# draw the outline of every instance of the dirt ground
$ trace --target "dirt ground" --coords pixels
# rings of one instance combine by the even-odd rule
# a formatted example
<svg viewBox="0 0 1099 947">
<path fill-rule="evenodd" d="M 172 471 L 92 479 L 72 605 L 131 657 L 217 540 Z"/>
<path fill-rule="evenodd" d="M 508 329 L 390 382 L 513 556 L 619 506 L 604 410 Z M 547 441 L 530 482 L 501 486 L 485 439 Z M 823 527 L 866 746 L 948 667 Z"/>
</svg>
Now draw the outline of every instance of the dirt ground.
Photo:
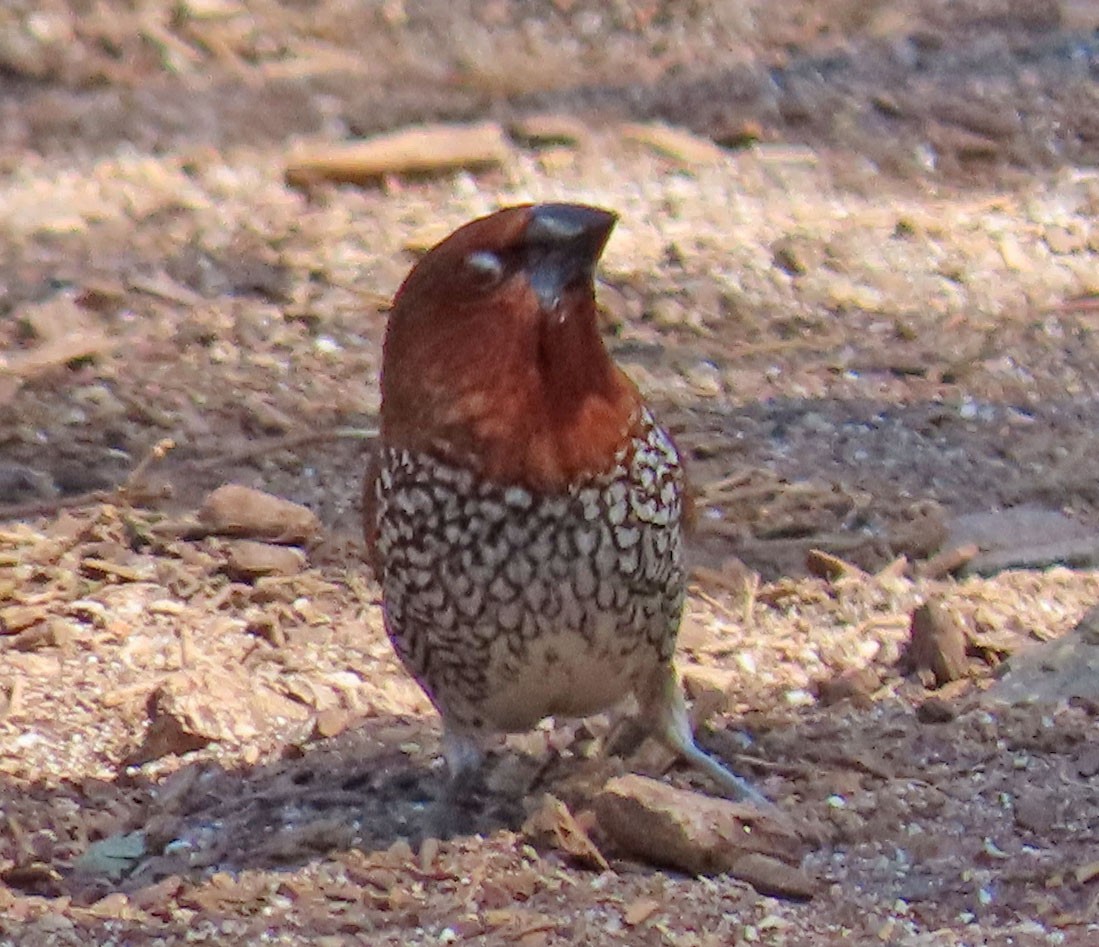
<svg viewBox="0 0 1099 947">
<path fill-rule="evenodd" d="M 536 0 L 383 2 L 39 0 L 4 4 L 0 24 L 0 944 L 622 944 L 706 947 L 729 944 L 1081 945 L 1099 938 L 1099 699 L 994 704 L 988 691 L 1007 656 L 1068 633 L 1099 598 L 1099 224 L 1099 8 L 1090 2 Z M 702 776 L 647 755 L 609 762 L 597 753 L 603 718 L 513 739 L 495 755 L 468 824 L 450 838 L 434 838 L 432 809 L 443 785 L 436 719 L 384 640 L 376 588 L 361 562 L 357 495 L 378 403 L 377 374 L 387 301 L 418 253 L 465 220 L 505 203 L 546 199 L 592 202 L 620 212 L 597 285 L 610 344 L 689 455 L 700 513 L 680 662 L 698 700 L 701 743 L 747 776 L 800 826 L 813 899 L 776 898 L 730 877 L 695 878 L 623 857 L 597 825 L 590 829 L 611 867 L 597 871 L 523 833 L 525 814 L 551 791 L 584 820 L 590 798 L 609 773 L 647 768 L 676 786 L 713 791 Z M 508 160 L 495 170 L 299 192 L 283 176 L 294 150 L 424 121 L 486 119 L 513 131 Z M 281 553 L 276 575 L 243 561 L 256 550 L 202 528 L 193 515 L 211 489 L 232 481 L 311 508 L 324 534 Z M 964 675 L 942 688 L 901 664 L 915 607 L 938 601 L 967 639 Z M 981 527 L 984 561 L 957 578 L 933 558 Z M 670 123 L 694 137 L 669 153 L 625 123 Z M 561 143 L 531 142 L 523 121 L 550 114 L 574 130 Z"/>
</svg>

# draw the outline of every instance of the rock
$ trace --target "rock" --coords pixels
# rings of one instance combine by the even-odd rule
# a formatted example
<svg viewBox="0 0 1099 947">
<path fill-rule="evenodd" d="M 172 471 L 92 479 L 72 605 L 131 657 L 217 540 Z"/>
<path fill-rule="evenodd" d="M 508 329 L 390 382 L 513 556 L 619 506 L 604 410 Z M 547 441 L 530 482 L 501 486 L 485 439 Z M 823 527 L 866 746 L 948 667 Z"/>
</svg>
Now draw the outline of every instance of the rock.
<svg viewBox="0 0 1099 947">
<path fill-rule="evenodd" d="M 1011 234 L 1006 234 L 999 239 L 998 248 L 1005 264 L 1010 270 L 1027 273 L 1034 269 L 1034 263 L 1030 254 L 1025 251 L 1016 237 Z"/>
<path fill-rule="evenodd" d="M 62 618 L 52 617 L 45 622 L 34 625 L 20 632 L 10 639 L 8 645 L 13 651 L 30 652 L 55 647 L 65 651 L 69 650 L 79 635 L 79 629 L 70 621 Z"/>
<path fill-rule="evenodd" d="M 1032 507 L 1018 507 L 999 511 L 980 512 L 958 516 L 948 524 L 948 535 L 942 547 L 947 550 L 973 544 L 981 550 L 961 570 L 961 574 L 989 576 L 1011 568 L 1047 568 L 1057 564 L 1078 567 L 1088 567 L 1099 564 L 1099 535 L 1087 526 L 1058 511 Z"/>
<path fill-rule="evenodd" d="M 285 727 L 287 721 L 302 721 L 309 717 L 309 709 L 266 688 L 224 671 L 211 669 L 200 671 L 185 670 L 173 673 L 154 690 L 148 701 L 150 724 L 143 743 L 128 762 L 138 765 L 169 754 L 183 754 L 215 742 L 238 743 L 253 739 L 263 732 Z"/>
<path fill-rule="evenodd" d="M 623 909 L 623 921 L 629 927 L 635 927 L 645 922 L 664 907 L 660 902 L 651 898 L 637 898 Z"/>
<path fill-rule="evenodd" d="M 727 704 L 729 694 L 737 685 L 742 676 L 737 672 L 713 666 L 697 664 L 685 664 L 681 669 L 681 676 L 686 695 L 694 701 L 719 697 Z"/>
<path fill-rule="evenodd" d="M 226 569 L 231 578 L 243 581 L 249 581 L 262 576 L 288 576 L 300 573 L 305 566 L 306 560 L 305 554 L 299 548 L 276 545 L 248 539 L 242 539 L 229 542 Z"/>
<path fill-rule="evenodd" d="M 313 512 L 303 506 L 258 490 L 235 484 L 226 484 L 210 492 L 198 512 L 198 520 L 210 533 L 264 540 L 286 544 L 306 543 L 317 537 L 321 530 L 319 521 Z"/>
<path fill-rule="evenodd" d="M 882 292 L 874 287 L 860 283 L 844 274 L 830 275 L 825 284 L 822 302 L 831 309 L 842 311 L 860 310 L 866 312 L 879 312 L 883 310 L 885 298 Z"/>
<path fill-rule="evenodd" d="M 1099 566 L 1099 536 L 1093 536 L 1089 538 L 1026 546 L 1019 548 L 979 554 L 971 559 L 961 571 L 962 575 L 991 576 L 1003 571 L 1014 569 L 1044 570 L 1057 566 L 1079 569 L 1089 569 Z"/>
<path fill-rule="evenodd" d="M 529 816 L 522 828 L 523 835 L 536 847 L 550 847 L 560 851 L 583 866 L 603 871 L 610 867 L 605 857 L 563 802 L 547 793 L 538 809 Z"/>
<path fill-rule="evenodd" d="M 307 188 L 323 182 L 365 184 L 378 183 L 388 175 L 421 175 L 439 174 L 459 169 L 478 170 L 503 164 L 510 157 L 510 150 L 501 127 L 493 121 L 469 125 L 438 124 L 409 127 L 342 146 L 332 145 L 321 151 L 298 154 L 289 161 L 285 175 L 290 186 Z"/>
<path fill-rule="evenodd" d="M 799 868 L 804 845 L 780 817 L 767 814 L 754 807 L 675 788 L 644 776 L 628 775 L 610 780 L 595 799 L 595 811 L 601 828 L 618 849 L 643 860 L 697 875 L 730 874 L 754 884 L 760 892 L 797 898 L 811 898 L 816 888 L 815 880 Z"/>
<path fill-rule="evenodd" d="M 1099 698 L 1099 605 L 1087 612 L 1074 629 L 1064 636 L 1034 645 L 1011 656 L 1002 667 L 1002 677 L 985 693 L 989 701 L 1011 704 L 1032 703 L 1052 703 L 1073 698 L 1092 700 Z"/>
<path fill-rule="evenodd" d="M 1075 761 L 1075 768 L 1078 775 L 1086 779 L 1089 779 L 1099 774 L 1099 746 L 1087 746 L 1080 751 Z"/>
<path fill-rule="evenodd" d="M 143 832 L 136 831 L 111 836 L 92 843 L 85 852 L 74 861 L 73 868 L 78 875 L 97 876 L 117 881 L 132 871 L 147 854 L 146 839 Z"/>
<path fill-rule="evenodd" d="M 910 642 L 900 662 L 905 673 L 918 673 L 922 671 L 930 671 L 938 688 L 951 681 L 960 679 L 968 675 L 965 631 L 949 611 L 939 603 L 933 600 L 922 604 L 913 612 L 910 629 Z"/>
<path fill-rule="evenodd" d="M 48 340 L 32 348 L 6 353 L 0 365 L 0 380 L 9 375 L 18 385 L 30 379 L 61 367 L 76 360 L 98 357 L 114 351 L 121 343 L 96 329 L 83 332 Z"/>
</svg>

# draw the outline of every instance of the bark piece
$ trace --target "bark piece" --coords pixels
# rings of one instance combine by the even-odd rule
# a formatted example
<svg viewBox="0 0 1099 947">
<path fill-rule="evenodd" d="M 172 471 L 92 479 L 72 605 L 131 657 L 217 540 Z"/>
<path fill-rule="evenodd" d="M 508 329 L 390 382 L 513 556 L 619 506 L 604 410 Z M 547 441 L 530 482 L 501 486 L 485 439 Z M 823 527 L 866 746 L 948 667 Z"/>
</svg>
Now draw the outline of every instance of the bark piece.
<svg viewBox="0 0 1099 947">
<path fill-rule="evenodd" d="M 717 163 L 723 159 L 724 155 L 722 148 L 708 138 L 704 138 L 686 130 L 662 124 L 630 123 L 621 127 L 620 132 L 625 139 L 644 145 L 654 152 L 685 165 L 704 165 Z"/>
<path fill-rule="evenodd" d="M 628 775 L 610 780 L 595 800 L 595 811 L 601 828 L 620 850 L 646 861 L 700 875 L 727 873 L 752 883 L 760 892 L 809 899 L 815 891 L 815 880 L 799 868 L 804 846 L 791 829 L 775 817 L 754 807 L 675 788 L 644 776 Z"/>
<path fill-rule="evenodd" d="M 309 187 L 323 182 L 363 184 L 377 183 L 388 175 L 431 175 L 459 169 L 476 170 L 503 164 L 511 154 L 502 128 L 493 121 L 469 125 L 441 124 L 414 126 L 345 145 L 332 145 L 321 151 L 302 153 L 291 159 L 286 171 L 287 184 L 297 187 Z"/>
<path fill-rule="evenodd" d="M 935 601 L 928 601 L 916 609 L 912 615 L 909 644 L 901 662 L 905 673 L 931 672 L 936 687 L 941 687 L 951 681 L 960 679 L 968 675 L 968 662 L 966 656 L 966 636 L 963 628 L 944 606 Z"/>
</svg>

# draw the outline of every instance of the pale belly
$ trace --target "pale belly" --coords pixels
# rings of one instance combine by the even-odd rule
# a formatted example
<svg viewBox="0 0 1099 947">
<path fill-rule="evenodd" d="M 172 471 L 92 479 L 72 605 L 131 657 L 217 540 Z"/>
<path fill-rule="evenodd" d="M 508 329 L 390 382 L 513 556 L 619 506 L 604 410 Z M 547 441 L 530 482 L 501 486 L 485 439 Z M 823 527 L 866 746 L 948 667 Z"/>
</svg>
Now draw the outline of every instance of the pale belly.
<svg viewBox="0 0 1099 947">
<path fill-rule="evenodd" d="M 493 684 L 486 699 L 479 704 L 478 711 L 489 729 L 511 732 L 526 731 L 548 716 L 585 717 L 609 709 L 629 696 L 659 663 L 658 653 L 641 635 L 630 640 L 614 635 L 614 621 L 608 617 L 605 627 L 588 642 L 574 633 L 552 634 L 531 642 L 521 660 L 517 660 L 506 641 L 500 639 L 491 650 L 487 677 Z"/>
</svg>

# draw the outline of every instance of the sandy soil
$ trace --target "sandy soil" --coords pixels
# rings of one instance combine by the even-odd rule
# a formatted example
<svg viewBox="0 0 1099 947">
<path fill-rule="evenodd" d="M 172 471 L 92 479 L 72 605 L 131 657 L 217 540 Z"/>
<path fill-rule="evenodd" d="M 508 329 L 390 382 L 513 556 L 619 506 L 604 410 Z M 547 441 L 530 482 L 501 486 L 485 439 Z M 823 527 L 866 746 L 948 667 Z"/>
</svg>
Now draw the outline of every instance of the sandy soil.
<svg viewBox="0 0 1099 947">
<path fill-rule="evenodd" d="M 998 706 L 985 693 L 1005 656 L 1070 631 L 1097 598 L 1099 306 L 1099 15 L 1090 2 L 767 3 L 763 2 L 296 2 L 8 3 L 0 13 L 0 872 L 0 943 L 622 944 L 1086 944 L 1098 935 L 1099 805 L 1096 700 Z M 682 649 L 684 673 L 724 695 L 706 703 L 700 742 L 735 765 L 799 824 L 818 894 L 808 902 L 767 896 L 730 877 L 693 878 L 623 858 L 594 826 L 612 868 L 597 872 L 523 834 L 524 815 L 550 790 L 581 815 L 608 772 L 650 768 L 675 785 L 709 790 L 704 778 L 646 755 L 607 763 L 596 752 L 605 719 L 517 738 L 493 757 L 485 791 L 454 838 L 432 838 L 431 808 L 442 787 L 434 716 L 394 659 L 381 630 L 376 588 L 361 563 L 357 505 L 387 301 L 418 252 L 469 218 L 507 202 L 580 199 L 621 213 L 599 282 L 609 343 L 689 453 L 701 513 Z M 578 141 L 537 147 L 516 136 L 502 169 L 300 193 L 284 183 L 293 150 L 424 120 L 494 118 L 509 128 L 544 112 L 578 119 Z M 324 535 L 262 578 L 240 565 L 240 546 L 196 527 L 192 514 L 210 490 L 228 481 L 260 488 L 313 509 Z M 913 608 L 938 600 L 968 637 L 966 675 L 936 692 L 927 676 L 901 674 Z M 994 548 L 1053 567 L 954 577 L 926 567 L 980 513 Z M 658 121 L 689 130 L 698 149 L 670 156 L 640 142 L 622 123 Z M 1001 511 L 1021 508 L 1042 521 L 1036 533 Z"/>
</svg>

